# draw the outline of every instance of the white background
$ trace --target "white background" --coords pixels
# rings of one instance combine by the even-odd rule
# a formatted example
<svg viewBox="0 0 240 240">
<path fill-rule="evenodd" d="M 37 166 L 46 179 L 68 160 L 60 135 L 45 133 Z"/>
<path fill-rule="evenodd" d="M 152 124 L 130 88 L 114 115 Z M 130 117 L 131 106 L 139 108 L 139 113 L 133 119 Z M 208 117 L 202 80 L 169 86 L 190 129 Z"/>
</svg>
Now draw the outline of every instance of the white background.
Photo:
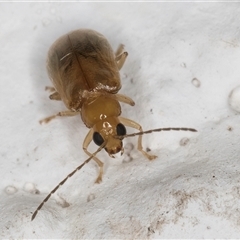
<svg viewBox="0 0 240 240">
<path fill-rule="evenodd" d="M 238 113 L 231 110 L 228 104 L 228 97 L 231 90 L 240 85 L 240 51 L 239 47 L 240 29 L 240 3 L 0 3 L 0 99 L 1 105 L 0 190 L 0 238 L 7 238 L 151 238 L 235 238 L 240 236 L 240 188 L 239 183 L 240 155 L 240 121 Z M 51 85 L 46 72 L 45 64 L 47 52 L 51 44 L 61 35 L 78 28 L 92 28 L 104 34 L 114 49 L 122 42 L 129 54 L 121 73 L 123 87 L 120 92 L 134 99 L 137 104 L 133 107 L 122 105 L 122 116 L 130 118 L 140 123 L 146 129 L 165 127 L 192 127 L 198 129 L 198 133 L 184 132 L 174 132 L 156 133 L 144 136 L 143 141 L 144 148 L 148 148 L 159 157 L 151 162 L 144 158 L 136 149 L 136 138 L 127 138 L 124 143 L 134 143 L 134 149 L 130 152 L 132 161 L 125 155 L 111 159 L 104 150 L 98 156 L 105 164 L 103 182 L 99 184 L 94 184 L 98 169 L 93 161 L 77 173 L 45 204 L 32 223 L 31 215 L 41 201 L 64 177 L 87 158 L 82 149 L 82 142 L 88 131 L 79 117 L 56 119 L 45 126 L 38 123 L 40 119 L 66 109 L 63 103 L 49 100 L 45 87 Z M 201 87 L 196 87 L 191 81 L 196 77 Z M 187 145 L 181 146 L 180 140 L 187 137 Z M 89 150 L 93 151 L 97 148 L 92 144 Z"/>
</svg>

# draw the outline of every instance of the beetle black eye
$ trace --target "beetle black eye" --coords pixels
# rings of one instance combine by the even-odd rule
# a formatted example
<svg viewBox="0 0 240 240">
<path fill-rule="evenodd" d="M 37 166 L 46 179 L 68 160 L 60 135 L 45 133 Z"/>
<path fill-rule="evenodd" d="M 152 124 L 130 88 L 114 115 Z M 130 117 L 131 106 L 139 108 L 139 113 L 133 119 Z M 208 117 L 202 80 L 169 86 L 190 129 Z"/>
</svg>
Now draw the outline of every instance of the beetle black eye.
<svg viewBox="0 0 240 240">
<path fill-rule="evenodd" d="M 124 125 L 120 123 L 117 125 L 117 135 L 120 136 L 126 135 L 126 129 Z"/>
<path fill-rule="evenodd" d="M 94 132 L 93 136 L 93 140 L 96 145 L 101 146 L 103 144 L 104 140 L 101 135 L 97 132 Z"/>
</svg>

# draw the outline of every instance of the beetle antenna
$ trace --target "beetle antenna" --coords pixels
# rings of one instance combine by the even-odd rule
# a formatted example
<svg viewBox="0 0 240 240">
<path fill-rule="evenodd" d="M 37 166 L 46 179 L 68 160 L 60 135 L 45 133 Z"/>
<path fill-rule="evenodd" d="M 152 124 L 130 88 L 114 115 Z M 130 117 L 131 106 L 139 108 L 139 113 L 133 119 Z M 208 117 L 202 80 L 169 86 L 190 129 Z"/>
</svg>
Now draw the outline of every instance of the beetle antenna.
<svg viewBox="0 0 240 240">
<path fill-rule="evenodd" d="M 123 139 L 129 137 L 133 137 L 139 135 L 148 134 L 153 132 L 168 131 L 186 131 L 197 132 L 197 130 L 192 128 L 186 128 L 180 127 L 182 128 L 163 128 L 153 129 L 145 131 L 129 134 L 128 134 L 121 136 L 116 136 L 116 138 Z"/>
<path fill-rule="evenodd" d="M 33 221 L 36 216 L 38 212 L 49 199 L 53 193 L 55 193 L 58 189 L 61 186 L 71 177 L 79 170 L 85 165 L 94 157 L 96 156 L 96 154 L 102 150 L 106 143 L 105 142 L 98 148 L 99 149 L 95 152 L 87 159 L 73 171 L 69 174 L 53 189 L 41 203 L 34 212 L 31 218 L 31 221 Z"/>
</svg>

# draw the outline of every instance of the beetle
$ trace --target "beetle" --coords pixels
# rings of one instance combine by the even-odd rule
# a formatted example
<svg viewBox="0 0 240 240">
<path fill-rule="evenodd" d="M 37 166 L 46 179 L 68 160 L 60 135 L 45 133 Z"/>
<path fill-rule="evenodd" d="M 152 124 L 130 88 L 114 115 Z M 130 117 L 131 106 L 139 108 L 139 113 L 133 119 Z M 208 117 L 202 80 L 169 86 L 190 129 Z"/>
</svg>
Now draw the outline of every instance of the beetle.
<svg viewBox="0 0 240 240">
<path fill-rule="evenodd" d="M 192 128 L 161 128 L 143 131 L 141 125 L 134 121 L 121 116 L 121 107 L 119 102 L 125 103 L 131 106 L 135 105 L 134 101 L 130 98 L 117 92 L 121 89 L 121 84 L 119 71 L 123 66 L 128 54 L 124 49 L 124 45 L 120 44 L 115 54 L 107 40 L 103 35 L 93 30 L 87 29 L 79 29 L 66 34 L 55 41 L 48 51 L 47 64 L 47 71 L 50 79 L 54 87 L 45 87 L 53 93 L 48 97 L 52 100 L 59 100 L 63 101 L 68 110 L 60 112 L 54 115 L 41 120 L 40 123 L 47 123 L 56 117 L 80 115 L 83 122 L 90 130 L 86 136 L 83 145 L 83 149 L 89 157 L 53 189 L 37 208 L 32 216 L 32 221 L 43 205 L 59 187 L 65 183 L 67 179 L 80 169 L 92 159 L 99 165 L 99 173 L 95 183 L 101 182 L 103 173 L 103 162 L 96 157 L 96 154 L 104 148 L 111 158 L 118 152 L 124 153 L 122 140 L 127 137 L 138 136 L 138 149 L 148 160 L 154 160 L 156 156 L 150 154 L 143 150 L 142 143 L 142 135 L 153 132 L 176 130 L 197 132 Z M 90 153 L 87 149 L 92 140 L 99 147 L 96 152 Z M 127 135 L 125 126 L 137 129 L 139 132 Z"/>
</svg>

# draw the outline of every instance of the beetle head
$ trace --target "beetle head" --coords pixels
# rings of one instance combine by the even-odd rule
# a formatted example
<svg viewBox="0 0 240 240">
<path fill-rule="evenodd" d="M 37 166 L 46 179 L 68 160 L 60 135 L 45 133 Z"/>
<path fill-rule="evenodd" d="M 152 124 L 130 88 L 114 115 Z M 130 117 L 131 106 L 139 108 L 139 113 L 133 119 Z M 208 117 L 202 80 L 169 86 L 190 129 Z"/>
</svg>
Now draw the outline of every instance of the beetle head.
<svg viewBox="0 0 240 240">
<path fill-rule="evenodd" d="M 96 145 L 100 146 L 101 145 L 105 142 L 105 146 L 104 147 L 107 152 L 108 152 L 109 156 L 113 157 L 113 155 L 119 152 L 123 153 L 123 148 L 122 139 L 114 137 L 117 136 L 122 136 L 126 135 L 126 130 L 125 126 L 121 123 L 119 122 L 118 118 L 114 117 L 108 117 L 99 122 L 93 127 L 94 131 L 93 136 L 93 141 L 94 141 Z"/>
</svg>

